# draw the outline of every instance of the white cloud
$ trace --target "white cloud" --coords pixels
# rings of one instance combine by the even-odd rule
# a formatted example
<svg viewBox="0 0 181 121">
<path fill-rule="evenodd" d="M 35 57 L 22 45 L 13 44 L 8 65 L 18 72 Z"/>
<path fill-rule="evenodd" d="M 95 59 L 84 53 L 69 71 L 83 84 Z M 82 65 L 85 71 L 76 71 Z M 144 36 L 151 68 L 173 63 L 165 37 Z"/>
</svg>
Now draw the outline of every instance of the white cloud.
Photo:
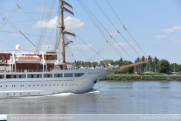
<svg viewBox="0 0 181 121">
<path fill-rule="evenodd" d="M 156 38 L 163 39 L 167 39 L 169 37 L 165 35 L 158 35 L 154 37 Z"/>
<path fill-rule="evenodd" d="M 119 42 L 114 44 L 115 46 L 119 46 L 119 45 L 123 47 L 129 47 L 131 44 L 132 47 L 133 45 L 133 43 L 125 43 Z M 130 44 L 130 45 L 129 45 L 129 44 Z"/>
<path fill-rule="evenodd" d="M 176 41 L 172 41 L 175 43 L 181 43 L 181 40 L 174 40 Z"/>
<path fill-rule="evenodd" d="M 158 35 L 156 36 L 155 37 L 155 38 L 168 40 L 173 43 L 180 43 L 181 41 L 181 39 L 175 37 L 171 37 L 164 35 Z"/>
<path fill-rule="evenodd" d="M 171 33 L 177 30 L 180 30 L 181 32 L 181 26 L 173 26 L 175 27 L 167 28 L 166 28 L 160 31 L 167 33 Z"/>
<path fill-rule="evenodd" d="M 22 35 L 18 33 L 14 33 L 14 34 L 9 35 L 12 36 L 16 37 Z"/>
<path fill-rule="evenodd" d="M 65 25 L 66 27 L 72 30 L 75 29 L 81 28 L 81 27 L 85 24 L 76 18 L 73 18 L 69 16 L 70 17 L 68 17 L 64 19 Z M 58 16 L 55 17 L 48 21 L 49 20 L 45 20 L 39 21 L 35 24 L 37 25 L 34 25 L 35 28 L 39 27 L 40 28 L 44 28 L 55 29 L 56 28 L 57 20 Z"/>
<path fill-rule="evenodd" d="M 71 47 L 74 49 L 90 49 L 92 46 L 92 44 L 87 44 L 89 45 L 75 45 Z"/>
<path fill-rule="evenodd" d="M 115 35 L 118 34 L 117 30 L 116 30 L 109 32 L 111 35 Z"/>
</svg>

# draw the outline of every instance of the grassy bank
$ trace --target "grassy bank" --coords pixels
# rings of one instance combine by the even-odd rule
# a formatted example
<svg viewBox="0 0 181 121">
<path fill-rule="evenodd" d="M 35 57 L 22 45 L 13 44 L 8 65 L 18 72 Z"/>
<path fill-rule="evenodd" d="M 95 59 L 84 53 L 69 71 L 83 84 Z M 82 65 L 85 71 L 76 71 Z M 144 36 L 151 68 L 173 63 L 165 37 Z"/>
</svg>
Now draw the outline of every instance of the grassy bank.
<svg viewBox="0 0 181 121">
<path fill-rule="evenodd" d="M 124 81 L 181 81 L 181 75 L 135 75 L 137 74 L 130 75 L 124 74 L 126 75 L 120 74 L 112 74 L 110 75 L 109 75 L 101 79 L 100 81 L 104 81 L 105 79 L 105 81 L 109 80 Z"/>
</svg>

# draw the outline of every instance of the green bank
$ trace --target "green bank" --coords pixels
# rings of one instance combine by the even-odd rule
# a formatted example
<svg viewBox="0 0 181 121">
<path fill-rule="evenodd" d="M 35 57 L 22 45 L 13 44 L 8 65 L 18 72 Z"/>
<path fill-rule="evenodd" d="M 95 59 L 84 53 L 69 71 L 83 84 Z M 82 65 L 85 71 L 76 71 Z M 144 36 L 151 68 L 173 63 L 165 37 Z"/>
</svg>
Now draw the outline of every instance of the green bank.
<svg viewBox="0 0 181 121">
<path fill-rule="evenodd" d="M 110 80 L 121 81 L 181 81 L 181 75 L 145 75 L 131 74 L 133 75 L 129 74 L 112 74 L 110 75 L 109 75 L 101 79 L 100 81 L 106 81 Z"/>
</svg>

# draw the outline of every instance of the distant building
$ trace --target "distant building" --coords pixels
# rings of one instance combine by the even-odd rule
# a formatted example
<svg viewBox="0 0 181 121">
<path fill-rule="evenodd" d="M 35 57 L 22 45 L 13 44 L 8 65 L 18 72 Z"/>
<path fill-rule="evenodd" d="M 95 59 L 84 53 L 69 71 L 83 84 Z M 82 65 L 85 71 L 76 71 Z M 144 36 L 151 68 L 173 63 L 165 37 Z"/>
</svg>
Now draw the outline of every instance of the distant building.
<svg viewBox="0 0 181 121">
<path fill-rule="evenodd" d="M 181 72 L 169 72 L 166 74 L 171 75 L 181 75 Z"/>
</svg>

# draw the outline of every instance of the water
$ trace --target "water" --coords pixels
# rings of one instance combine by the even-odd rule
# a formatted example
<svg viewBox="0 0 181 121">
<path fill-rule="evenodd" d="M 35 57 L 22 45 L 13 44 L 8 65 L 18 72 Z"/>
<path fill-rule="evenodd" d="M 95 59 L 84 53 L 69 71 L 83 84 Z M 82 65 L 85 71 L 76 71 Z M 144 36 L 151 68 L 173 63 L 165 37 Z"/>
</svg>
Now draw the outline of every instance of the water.
<svg viewBox="0 0 181 121">
<path fill-rule="evenodd" d="M 75 95 L 75 94 L 68 93 L 50 96 L 40 96 L 28 97 L 8 98 L 4 98 L 0 99 L 0 114 L 181 114 L 181 82 L 112 82 L 96 91 L 94 91 L 84 94 Z M 98 82 L 95 87 L 95 89 L 106 83 L 107 82 Z"/>
</svg>

